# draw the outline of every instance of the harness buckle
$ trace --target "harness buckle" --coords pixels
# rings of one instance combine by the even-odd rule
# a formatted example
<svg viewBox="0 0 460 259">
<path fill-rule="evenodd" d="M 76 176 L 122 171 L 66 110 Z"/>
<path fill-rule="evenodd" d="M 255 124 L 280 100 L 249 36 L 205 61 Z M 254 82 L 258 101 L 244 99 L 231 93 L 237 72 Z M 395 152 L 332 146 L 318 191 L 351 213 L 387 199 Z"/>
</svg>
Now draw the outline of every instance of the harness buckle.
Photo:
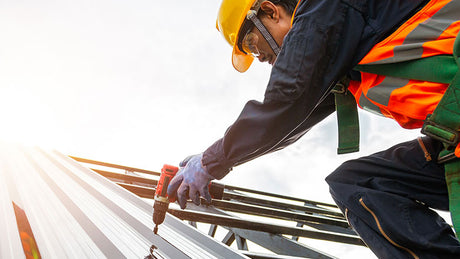
<svg viewBox="0 0 460 259">
<path fill-rule="evenodd" d="M 437 160 L 437 163 L 440 164 L 441 164 L 452 161 L 453 160 L 458 159 L 458 157 L 456 157 L 454 152 L 451 152 L 445 155 L 440 154 Z"/>
<path fill-rule="evenodd" d="M 440 141 L 449 146 L 456 146 L 459 142 L 460 136 L 459 132 L 438 124 L 428 119 L 430 115 L 428 115 L 426 120 L 425 121 L 423 126 L 421 132 L 422 133 L 435 139 Z"/>
<path fill-rule="evenodd" d="M 348 90 L 349 81 L 351 81 L 346 77 L 343 78 L 335 84 L 336 85 L 332 88 L 331 93 L 336 94 L 346 94 Z"/>
</svg>

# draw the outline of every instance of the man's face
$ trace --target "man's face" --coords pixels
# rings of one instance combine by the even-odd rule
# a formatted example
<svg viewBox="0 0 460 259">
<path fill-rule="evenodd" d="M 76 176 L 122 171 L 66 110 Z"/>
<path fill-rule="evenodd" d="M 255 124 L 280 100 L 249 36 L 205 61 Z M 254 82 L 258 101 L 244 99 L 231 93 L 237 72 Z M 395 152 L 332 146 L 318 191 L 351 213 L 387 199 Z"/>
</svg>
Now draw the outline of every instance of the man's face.
<svg viewBox="0 0 460 259">
<path fill-rule="evenodd" d="M 273 65 L 276 60 L 276 56 L 273 50 L 267 41 L 256 27 L 253 27 L 248 36 L 250 36 L 255 43 L 256 47 L 256 51 L 254 51 L 251 53 L 257 52 L 256 57 L 260 62 L 267 62 L 272 65 Z M 281 41 L 280 43 L 279 39 L 275 38 L 274 32 L 276 32 L 272 29 L 270 29 L 266 26 L 268 31 L 270 32 L 275 40 L 280 47 L 282 43 L 282 38 Z M 263 23 L 265 24 L 267 23 L 262 20 L 267 20 L 265 19 L 261 19 Z"/>
<path fill-rule="evenodd" d="M 290 22 L 291 16 L 282 8 L 274 5 L 270 8 L 276 8 L 269 14 L 263 13 L 259 18 L 264 25 L 272 36 L 279 46 L 282 46 L 283 41 L 285 37 L 289 31 L 290 27 Z M 254 46 L 255 44 L 258 54 L 259 55 L 255 55 L 259 60 L 261 62 L 267 62 L 272 65 L 275 63 L 277 57 L 267 41 L 255 26 L 248 32 L 249 39 Z M 256 52 L 253 48 L 249 51 L 252 53 Z"/>
</svg>

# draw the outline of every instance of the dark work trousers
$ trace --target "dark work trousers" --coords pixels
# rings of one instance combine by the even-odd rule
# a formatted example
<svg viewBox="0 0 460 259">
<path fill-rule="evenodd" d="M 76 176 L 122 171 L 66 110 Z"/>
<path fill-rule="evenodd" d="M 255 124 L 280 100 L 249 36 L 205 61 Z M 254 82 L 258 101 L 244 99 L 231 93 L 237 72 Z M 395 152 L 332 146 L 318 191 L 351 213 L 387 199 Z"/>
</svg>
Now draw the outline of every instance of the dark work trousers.
<svg viewBox="0 0 460 259">
<path fill-rule="evenodd" d="M 436 163 L 436 159 L 442 147 L 440 142 L 424 136 L 422 140 L 426 149 L 431 155 L 433 161 L 427 161 L 422 148 L 417 140 L 401 143 L 387 150 L 359 159 L 347 161 L 326 178 L 329 185 L 331 194 L 351 225 L 378 258 L 460 258 L 460 244 L 450 226 L 431 208 L 441 210 L 448 210 L 448 196 L 444 173 L 444 167 Z"/>
</svg>

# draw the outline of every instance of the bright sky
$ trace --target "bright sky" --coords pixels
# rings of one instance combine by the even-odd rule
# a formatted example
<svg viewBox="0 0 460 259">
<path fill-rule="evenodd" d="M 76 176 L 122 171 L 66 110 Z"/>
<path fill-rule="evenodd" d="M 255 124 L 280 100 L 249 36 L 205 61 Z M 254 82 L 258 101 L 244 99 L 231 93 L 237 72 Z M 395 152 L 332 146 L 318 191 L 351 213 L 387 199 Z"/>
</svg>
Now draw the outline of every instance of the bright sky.
<svg viewBox="0 0 460 259">
<path fill-rule="evenodd" d="M 52 0 L 2 0 L 0 4 L 0 139 L 55 149 L 61 153 L 158 171 L 164 163 L 176 164 L 188 155 L 201 152 L 223 135 L 226 128 L 235 120 L 247 100 L 262 100 L 270 69 L 268 64 L 254 64 L 245 75 L 234 71 L 231 62 L 231 49 L 215 28 L 215 20 L 220 1 L 212 0 L 182 1 L 166 1 Z M 221 182 L 236 185 L 332 203 L 324 178 L 343 161 L 382 150 L 402 141 L 418 136 L 419 132 L 400 129 L 395 122 L 366 113 L 361 113 L 361 153 L 337 157 L 337 128 L 334 115 L 321 123 L 302 139 L 286 149 L 237 167 Z M 358 255 L 370 256 L 368 251 L 337 249 L 329 252 L 343 258 L 354 258 Z"/>
</svg>

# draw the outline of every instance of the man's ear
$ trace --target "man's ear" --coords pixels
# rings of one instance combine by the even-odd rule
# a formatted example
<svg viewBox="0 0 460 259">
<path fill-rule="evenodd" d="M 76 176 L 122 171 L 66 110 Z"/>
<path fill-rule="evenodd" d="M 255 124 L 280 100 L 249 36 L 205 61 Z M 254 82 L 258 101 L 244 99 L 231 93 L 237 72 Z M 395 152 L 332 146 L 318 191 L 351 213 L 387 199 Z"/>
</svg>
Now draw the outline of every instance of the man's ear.
<svg viewBox="0 0 460 259">
<path fill-rule="evenodd" d="M 278 22 L 280 18 L 280 11 L 278 6 L 269 1 L 265 1 L 261 3 L 260 10 L 262 10 L 266 16 L 267 15 L 270 18 L 276 20 L 274 21 Z"/>
</svg>

